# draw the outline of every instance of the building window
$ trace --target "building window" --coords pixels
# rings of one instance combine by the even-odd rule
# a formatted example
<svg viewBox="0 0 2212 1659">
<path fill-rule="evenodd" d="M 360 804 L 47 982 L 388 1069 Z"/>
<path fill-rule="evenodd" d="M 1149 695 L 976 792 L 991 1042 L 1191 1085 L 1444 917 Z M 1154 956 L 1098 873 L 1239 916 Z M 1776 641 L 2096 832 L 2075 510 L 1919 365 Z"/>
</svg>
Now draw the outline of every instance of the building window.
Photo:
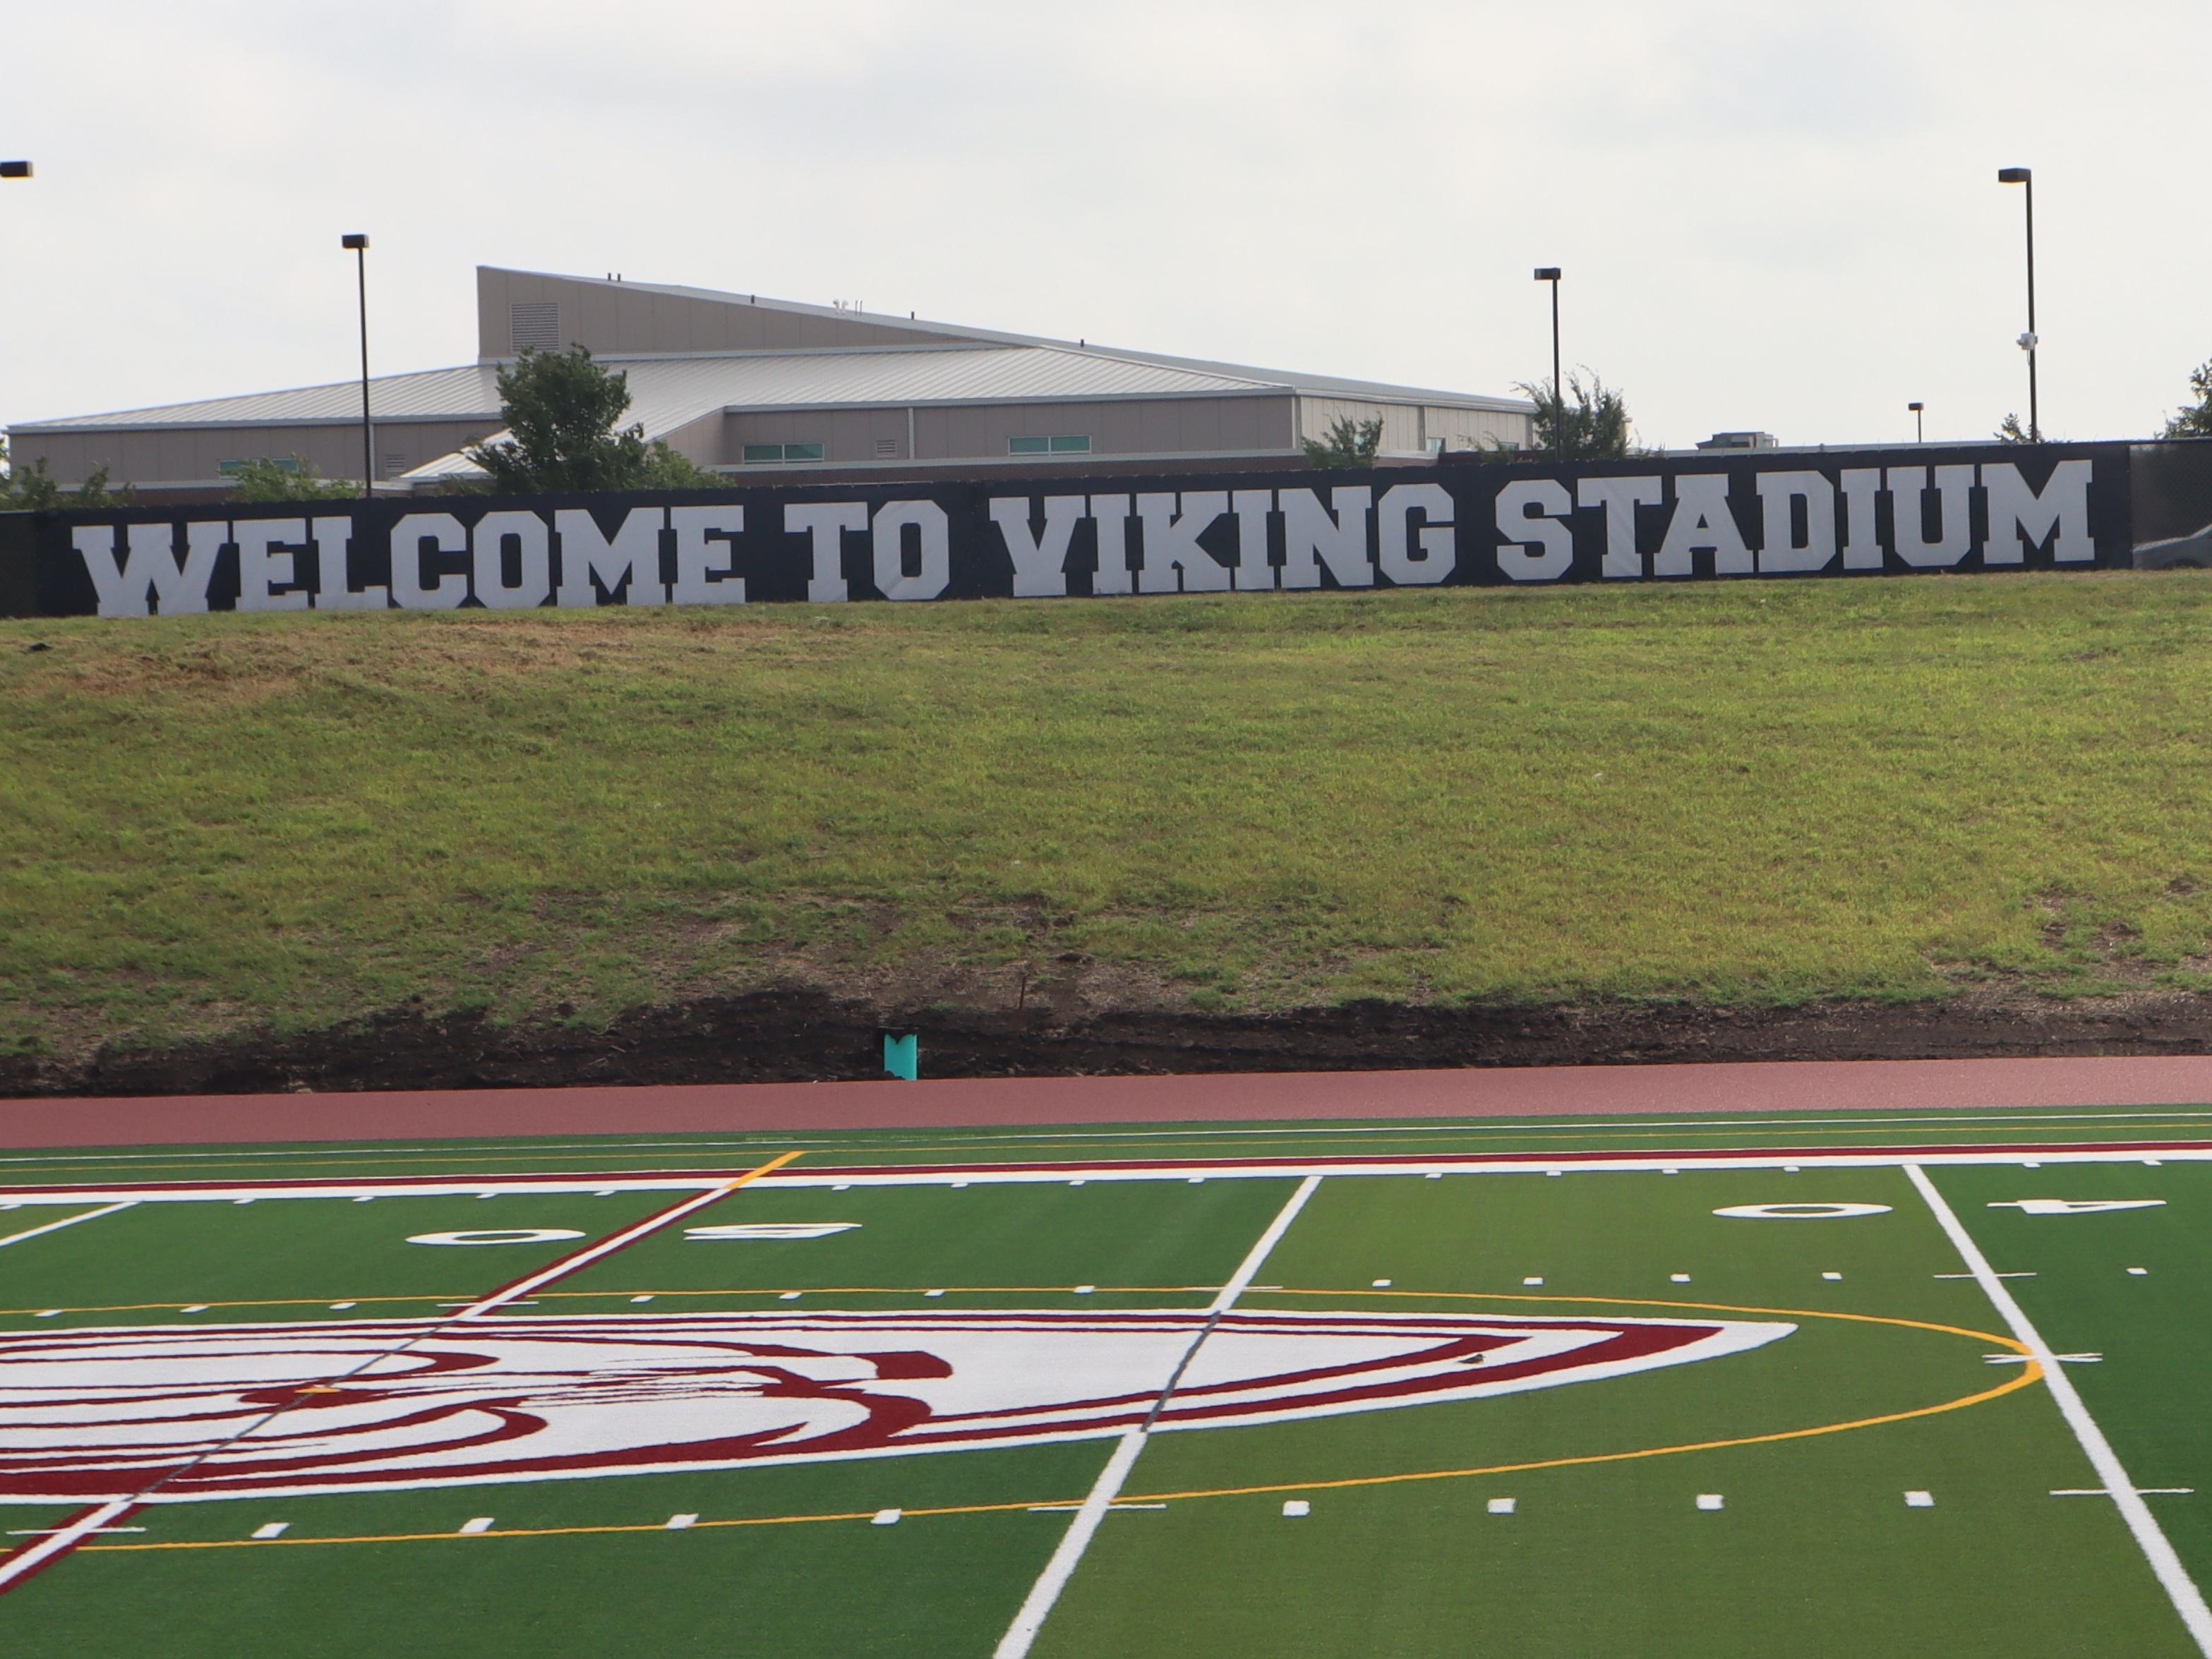
<svg viewBox="0 0 2212 1659">
<path fill-rule="evenodd" d="M 1014 455 L 1072 453 L 1089 453 L 1091 449 L 1091 438 L 1087 434 L 1063 434 L 1048 436 L 1024 436 L 1009 438 L 1008 453 Z"/>
<path fill-rule="evenodd" d="M 263 464 L 273 466 L 280 471 L 289 474 L 297 474 L 301 464 L 301 458 L 295 454 L 279 458 L 258 458 Z M 217 469 L 219 477 L 234 477 L 241 475 L 246 467 L 254 463 L 246 459 L 220 459 Z"/>
<path fill-rule="evenodd" d="M 743 446 L 742 460 L 746 465 L 817 462 L 823 461 L 826 446 L 821 442 L 792 442 L 788 443 L 750 443 Z"/>
</svg>

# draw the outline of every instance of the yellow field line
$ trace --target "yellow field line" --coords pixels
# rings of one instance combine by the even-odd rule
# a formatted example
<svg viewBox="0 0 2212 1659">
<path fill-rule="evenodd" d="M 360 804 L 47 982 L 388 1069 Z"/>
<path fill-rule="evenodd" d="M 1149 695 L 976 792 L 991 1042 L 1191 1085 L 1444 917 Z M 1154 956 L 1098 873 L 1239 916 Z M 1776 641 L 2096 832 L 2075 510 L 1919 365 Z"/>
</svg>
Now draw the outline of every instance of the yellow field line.
<svg viewBox="0 0 2212 1659">
<path fill-rule="evenodd" d="M 2026 1355 L 2028 1348 L 2010 1336 L 1943 1323 L 1839 1310 L 1772 1308 L 1683 1300 L 1512 1293 L 1380 1290 L 1280 1289 L 1251 1294 L 1340 1297 L 1350 1296 L 1549 1303 L 1662 1308 L 1823 1319 L 1891 1325 L 1962 1336 L 1996 1343 Z"/>
<path fill-rule="evenodd" d="M 1842 1422 L 1738 1437 L 1504 1464 L 1369 1476 L 1127 1495 L 1116 1506 L 1471 1478 L 1628 1461 L 1826 1436 L 1941 1414 L 1986 1403 L 2032 1385 L 2044 1377 L 2039 1364 L 2030 1358 L 2020 1375 L 1990 1389 L 1930 1406 Z M 1924 1321 L 1829 1310 L 1773 1309 L 1708 1303 L 1477 1292 L 1279 1291 L 1272 1294 L 1321 1296 L 1368 1295 L 1477 1300 L 1542 1301 L 1662 1307 L 1797 1316 L 1892 1325 L 1995 1343 L 2026 1356 L 2027 1346 L 2010 1336 Z M 664 1522 L 501 1529 L 469 1534 L 448 1532 L 294 1538 L 185 1540 L 81 1546 L 81 1550 L 122 1553 L 392 1543 L 445 1540 L 623 1534 L 669 1530 Z M 879 1511 L 867 1510 L 698 1521 L 689 1530 L 868 1520 Z M 919 1517 L 997 1513 L 1069 1506 L 1076 1500 L 1061 1498 L 905 1509 L 902 1516 Z M 1124 1287 L 1140 1291 L 1160 1287 Z M 998 1287 L 1015 1291 L 1041 1287 Z"/>
</svg>

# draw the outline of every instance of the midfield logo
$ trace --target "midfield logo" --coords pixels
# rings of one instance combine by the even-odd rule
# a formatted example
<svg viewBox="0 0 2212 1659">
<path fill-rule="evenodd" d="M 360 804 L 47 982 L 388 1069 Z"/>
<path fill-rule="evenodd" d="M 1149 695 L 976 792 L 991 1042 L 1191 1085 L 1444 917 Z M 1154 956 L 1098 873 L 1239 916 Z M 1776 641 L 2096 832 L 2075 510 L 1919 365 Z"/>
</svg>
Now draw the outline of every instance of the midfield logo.
<svg viewBox="0 0 2212 1659">
<path fill-rule="evenodd" d="M 0 1501 L 73 1502 L 153 1494 L 160 1500 L 416 1487 L 891 1455 L 1115 1436 L 1144 1421 L 1206 1319 L 1198 1311 L 951 1311 L 495 1318 L 468 1322 L 380 1321 L 85 1330 L 0 1336 Z M 1153 1425 L 1162 1431 L 1255 1424 L 1474 1398 L 1608 1377 L 1741 1352 L 1789 1334 L 1790 1323 L 1237 1311 L 1221 1316 Z"/>
</svg>

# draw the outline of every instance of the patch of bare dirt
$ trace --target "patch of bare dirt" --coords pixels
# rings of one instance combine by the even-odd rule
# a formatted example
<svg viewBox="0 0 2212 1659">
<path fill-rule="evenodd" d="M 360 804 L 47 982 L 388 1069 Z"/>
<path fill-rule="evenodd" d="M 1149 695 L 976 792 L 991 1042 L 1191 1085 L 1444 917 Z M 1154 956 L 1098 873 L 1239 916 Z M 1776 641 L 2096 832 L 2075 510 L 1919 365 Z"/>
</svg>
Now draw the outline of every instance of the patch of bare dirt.
<svg viewBox="0 0 2212 1659">
<path fill-rule="evenodd" d="M 478 1014 L 432 1014 L 411 1004 L 325 1030 L 279 1038 L 250 1032 L 147 1051 L 102 1046 L 69 1058 L 0 1057 L 0 1095 L 150 1094 L 840 1079 L 878 1077 L 884 1031 L 919 1031 L 924 1073 L 933 1077 L 1184 1073 L 1755 1060 L 2212 1053 L 2212 994 L 2148 990 L 2060 1001 L 2002 987 L 1974 987 L 1939 1000 L 1911 1004 L 1833 1002 L 1792 1009 L 1728 1008 L 1688 1004 L 1421 1006 L 1374 1002 L 1258 1014 L 1194 1011 L 1166 984 L 1068 954 L 1010 968 L 897 975 L 834 993 L 800 985 L 636 1008 L 600 1027 L 581 1027 L 550 1009 L 544 1018 L 500 1025 Z"/>
</svg>

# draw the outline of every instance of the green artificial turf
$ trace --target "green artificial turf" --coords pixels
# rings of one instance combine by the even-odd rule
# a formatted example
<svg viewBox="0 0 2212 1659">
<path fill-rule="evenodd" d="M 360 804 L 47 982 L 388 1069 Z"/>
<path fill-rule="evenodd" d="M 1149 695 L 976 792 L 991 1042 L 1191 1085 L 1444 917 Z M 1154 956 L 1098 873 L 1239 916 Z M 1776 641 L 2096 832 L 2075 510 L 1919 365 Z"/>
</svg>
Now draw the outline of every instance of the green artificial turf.
<svg viewBox="0 0 2212 1659">
<path fill-rule="evenodd" d="M 635 1006 L 797 980 L 860 994 L 1012 1000 L 1081 970 L 1090 997 L 1126 1006 L 1259 1009 L 1345 999 L 1924 998 L 1989 981 L 2061 993 L 2132 985 L 2203 986 L 2211 915 L 2209 582 L 2181 574 L 1481 592 L 535 615 L 239 616 L 0 623 L 0 1045 L 58 1052 L 252 1026 L 299 1030 L 400 1005 L 593 1021 Z"/>
<path fill-rule="evenodd" d="M 1738 1355 L 1465 1401 L 1154 1435 L 1121 1492 L 1133 1508 L 1109 1514 L 1045 1626 L 1035 1659 L 1143 1659 L 1199 1651 L 1328 1659 L 1795 1654 L 2185 1655 L 2191 1644 L 2112 1504 L 2051 1494 L 2098 1478 L 2039 1383 L 1954 1407 L 2020 1375 L 1995 1310 L 1897 1166 L 1328 1176 L 1263 1261 L 1244 1309 L 1784 1321 L 1794 1332 Z M 1098 1440 L 839 1462 L 155 1505 L 0 1598 L 0 1629 L 25 1651 L 67 1656 L 155 1648 L 181 1659 L 483 1654 L 988 1655 L 1069 1524 L 1064 1508 L 1087 1490 L 1111 1447 Z M 530 1316 L 742 1310 L 899 1309 L 1200 1307 L 1249 1252 L 1291 1194 L 1297 1175 L 1113 1181 L 1072 1166 L 1065 1181 L 744 1188 L 540 1291 Z M 515 1192 L 145 1203 L 0 1248 L 6 1330 L 430 1315 L 423 1298 L 483 1294 L 578 1244 L 426 1247 L 416 1232 L 559 1225 L 606 1237 L 672 1194 Z M 2071 1373 L 2134 1477 L 2146 1485 L 2212 1488 L 2212 1446 L 2193 1407 L 2203 1359 L 2205 1165 L 2010 1164 L 1931 1172 L 1970 1230 L 2056 1347 L 2106 1354 Z M 905 1164 L 917 1151 L 1042 1160 L 1097 1156 L 1095 1138 L 868 1132 L 836 1137 L 801 1163 Z M 2091 1139 L 2093 1112 L 1900 1115 L 1912 1137 L 1951 1133 Z M 685 1225 L 835 1220 L 857 1229 L 804 1242 L 690 1240 Z M 1399 1125 L 1391 1139 L 1506 1151 L 1541 1125 Z M 1137 1158 L 1248 1149 L 1219 1125 L 1192 1136 L 1146 1131 L 1111 1150 Z M 2153 1498 L 2190 1569 L 2212 1579 L 2212 1535 L 2183 1497 Z M 1995 1205 L 2021 1196 L 2166 1199 L 2153 1210 L 2039 1218 Z M 1887 1205 L 1878 1214 L 1805 1221 L 1718 1217 L 1727 1206 L 1820 1201 Z M 386 1149 L 384 1169 L 491 1179 L 501 1147 L 441 1148 L 438 1167 Z M 1644 1154 L 1685 1128 L 1631 1120 L 1581 1127 L 1589 1144 Z M 394 1302 L 329 1316 L 314 1304 L 184 1313 L 190 1302 L 382 1296 Z M 611 1142 L 512 1148 L 538 1167 L 605 1170 Z M 764 1153 L 685 1138 L 669 1161 L 744 1169 Z M 289 1152 L 252 1167 L 271 1178 L 319 1160 L 378 1158 L 366 1148 Z M 59 1524 L 67 1508 L 0 1506 L 6 1531 Z M 27 1203 L 0 1218 L 0 1236 L 78 1212 Z M 221 1174 L 221 1152 L 144 1171 L 154 1179 Z M 1735 1139 L 1845 1128 L 1832 1112 Z M 1267 1152 L 1335 1150 L 1260 1125 Z M 2136 1129 L 2141 1113 L 2112 1112 L 2106 1131 Z M 245 1541 L 275 1520 L 290 1541 Z"/>
</svg>

